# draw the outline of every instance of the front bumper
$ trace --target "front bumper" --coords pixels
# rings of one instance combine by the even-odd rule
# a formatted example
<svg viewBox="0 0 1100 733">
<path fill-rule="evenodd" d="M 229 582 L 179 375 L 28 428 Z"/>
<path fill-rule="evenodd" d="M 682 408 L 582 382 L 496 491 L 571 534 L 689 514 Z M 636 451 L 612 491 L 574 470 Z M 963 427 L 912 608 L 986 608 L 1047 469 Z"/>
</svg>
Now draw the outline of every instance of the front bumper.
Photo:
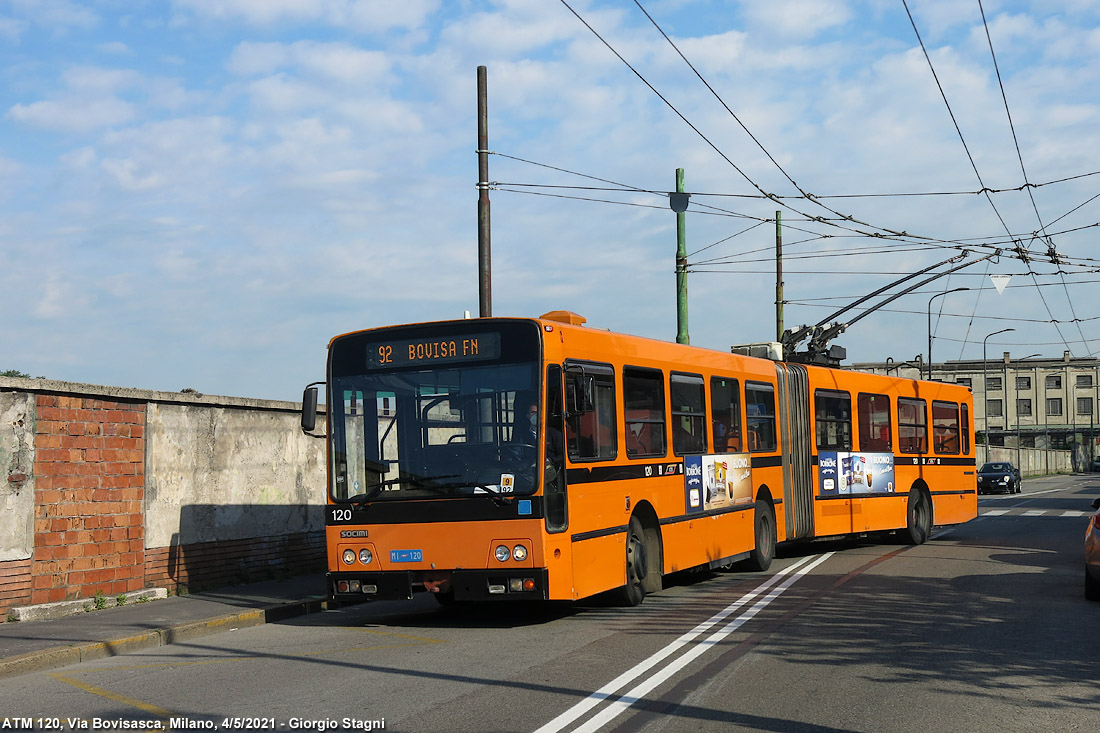
<svg viewBox="0 0 1100 733">
<path fill-rule="evenodd" d="M 979 480 L 978 485 L 979 492 L 984 493 L 1006 493 L 1011 492 L 1012 482 L 1009 478 L 1005 480 Z"/>
<path fill-rule="evenodd" d="M 430 579 L 429 585 L 439 586 L 440 575 L 449 576 L 446 583 L 438 588 L 458 601 L 548 600 L 548 574 L 546 568 L 517 568 L 504 570 L 460 570 L 426 573 L 415 571 L 347 572 L 328 572 L 327 577 L 328 600 L 337 601 L 389 600 L 410 600 L 414 592 L 425 592 L 425 580 Z"/>
</svg>

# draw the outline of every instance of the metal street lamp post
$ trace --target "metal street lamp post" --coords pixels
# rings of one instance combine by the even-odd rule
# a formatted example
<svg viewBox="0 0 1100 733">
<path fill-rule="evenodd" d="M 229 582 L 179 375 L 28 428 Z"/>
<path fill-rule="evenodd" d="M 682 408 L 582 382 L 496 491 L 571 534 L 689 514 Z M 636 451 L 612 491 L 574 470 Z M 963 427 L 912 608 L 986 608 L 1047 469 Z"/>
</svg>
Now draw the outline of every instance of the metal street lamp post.
<svg viewBox="0 0 1100 733">
<path fill-rule="evenodd" d="M 933 367 L 932 356 L 931 313 L 931 306 L 932 302 L 935 298 L 958 292 L 970 290 L 966 287 L 961 287 L 935 294 L 929 299 L 927 311 L 928 319 L 928 379 L 931 380 Z"/>
<path fill-rule="evenodd" d="M 983 340 L 983 428 L 985 435 L 985 462 L 989 462 L 989 440 L 990 434 L 988 423 L 988 386 L 986 356 L 986 347 L 987 341 L 991 336 L 1016 330 L 1013 328 L 1007 328 L 988 334 Z M 1002 394 L 1005 388 L 1002 384 Z"/>
</svg>

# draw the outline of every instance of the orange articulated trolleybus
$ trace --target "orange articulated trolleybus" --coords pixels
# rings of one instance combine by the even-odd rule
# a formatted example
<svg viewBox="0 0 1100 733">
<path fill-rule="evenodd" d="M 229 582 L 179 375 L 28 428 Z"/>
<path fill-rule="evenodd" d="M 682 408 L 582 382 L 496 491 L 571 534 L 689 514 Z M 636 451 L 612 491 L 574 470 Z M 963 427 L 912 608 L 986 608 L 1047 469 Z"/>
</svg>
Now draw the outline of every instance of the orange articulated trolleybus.
<svg viewBox="0 0 1100 733">
<path fill-rule="evenodd" d="M 895 530 L 912 543 L 924 543 L 934 526 L 966 522 L 977 515 L 971 391 L 963 386 L 767 360 L 586 328 L 576 314 L 556 311 L 537 319 L 483 318 L 372 329 L 335 337 L 329 347 L 327 394 L 329 483 L 326 516 L 329 597 L 335 600 L 408 599 L 417 591 L 430 591 L 443 603 L 468 600 L 576 600 L 609 591 L 631 606 L 662 587 L 663 575 L 693 568 L 769 568 L 777 543 Z M 309 387 L 304 398 L 303 427 L 312 431 L 317 407 L 317 388 Z"/>
</svg>

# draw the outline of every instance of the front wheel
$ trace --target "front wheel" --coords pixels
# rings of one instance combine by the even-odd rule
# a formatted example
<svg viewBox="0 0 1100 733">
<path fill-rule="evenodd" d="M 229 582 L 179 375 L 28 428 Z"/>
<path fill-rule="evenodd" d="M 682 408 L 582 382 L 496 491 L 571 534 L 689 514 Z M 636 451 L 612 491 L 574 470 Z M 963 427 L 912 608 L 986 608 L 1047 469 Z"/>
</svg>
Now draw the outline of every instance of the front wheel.
<svg viewBox="0 0 1100 733">
<path fill-rule="evenodd" d="M 629 522 L 625 562 L 626 584 L 615 591 L 615 598 L 619 605 L 628 606 L 637 606 L 644 600 L 646 593 L 645 582 L 648 571 L 648 553 L 643 525 L 636 517 L 632 517 Z"/>
<path fill-rule="evenodd" d="M 1095 580 L 1087 568 L 1085 569 L 1085 599 L 1092 601 L 1100 601 L 1100 581 Z"/>
<path fill-rule="evenodd" d="M 930 501 L 926 493 L 918 489 L 910 490 L 907 511 L 907 518 L 906 537 L 910 544 L 917 545 L 923 544 L 930 536 L 932 525 L 932 509 Z"/>
<path fill-rule="evenodd" d="M 773 509 L 767 501 L 760 499 L 755 502 L 754 513 L 754 531 L 755 545 L 749 554 L 749 558 L 744 563 L 747 570 L 760 572 L 768 570 L 775 555 L 777 536 L 776 523 Z"/>
</svg>

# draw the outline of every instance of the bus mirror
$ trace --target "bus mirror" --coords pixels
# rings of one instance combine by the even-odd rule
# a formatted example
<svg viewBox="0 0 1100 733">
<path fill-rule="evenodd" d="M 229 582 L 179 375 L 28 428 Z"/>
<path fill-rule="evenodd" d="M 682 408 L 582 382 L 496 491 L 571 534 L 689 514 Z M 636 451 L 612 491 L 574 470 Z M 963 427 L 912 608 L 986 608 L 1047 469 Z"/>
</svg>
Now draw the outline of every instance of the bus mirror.
<svg viewBox="0 0 1100 733">
<path fill-rule="evenodd" d="M 302 430 L 308 433 L 313 431 L 316 426 L 316 417 L 318 402 L 318 391 L 316 387 L 310 386 L 305 389 L 303 393 L 301 423 Z"/>
<path fill-rule="evenodd" d="M 569 374 L 569 379 L 567 383 L 567 410 L 572 415 L 576 415 L 588 413 L 594 411 L 594 376 L 581 373 Z"/>
</svg>

